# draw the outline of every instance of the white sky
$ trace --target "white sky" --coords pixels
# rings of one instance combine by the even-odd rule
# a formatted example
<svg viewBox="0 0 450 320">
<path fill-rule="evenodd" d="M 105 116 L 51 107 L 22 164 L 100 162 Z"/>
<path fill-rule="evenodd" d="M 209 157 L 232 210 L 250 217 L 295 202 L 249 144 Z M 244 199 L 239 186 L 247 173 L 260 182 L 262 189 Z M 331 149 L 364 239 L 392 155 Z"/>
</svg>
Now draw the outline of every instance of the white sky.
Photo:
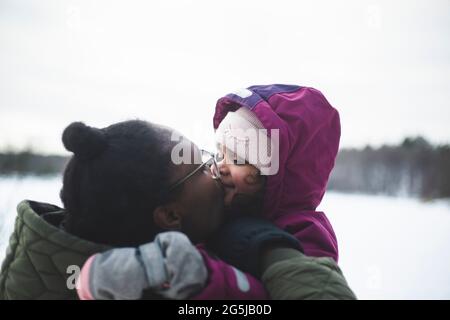
<svg viewBox="0 0 450 320">
<path fill-rule="evenodd" d="M 319 89 L 340 112 L 343 128 L 341 145 L 345 147 L 399 142 L 407 135 L 422 135 L 436 143 L 450 142 L 450 1 L 308 1 L 215 1 L 209 0 L 161 1 L 62 1 L 0 0 L 0 149 L 32 146 L 35 150 L 48 153 L 65 153 L 60 138 L 63 129 L 72 121 L 85 121 L 88 125 L 103 126 L 126 119 L 139 118 L 172 126 L 203 146 L 212 145 L 212 117 L 216 99 L 235 89 L 255 84 L 286 83 L 312 86 Z"/>
</svg>

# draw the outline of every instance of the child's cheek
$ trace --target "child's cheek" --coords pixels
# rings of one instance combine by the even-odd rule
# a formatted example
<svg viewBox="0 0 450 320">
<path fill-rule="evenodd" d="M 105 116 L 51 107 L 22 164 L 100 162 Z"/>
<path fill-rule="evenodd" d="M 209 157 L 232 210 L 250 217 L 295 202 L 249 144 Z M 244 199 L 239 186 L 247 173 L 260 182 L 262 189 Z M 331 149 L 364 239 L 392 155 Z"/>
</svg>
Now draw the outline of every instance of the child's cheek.
<svg viewBox="0 0 450 320">
<path fill-rule="evenodd" d="M 241 166 L 233 165 L 233 168 L 231 168 L 232 172 L 233 180 L 233 182 L 236 188 L 242 193 L 246 193 L 252 190 L 252 189 L 246 181 L 246 177 L 250 176 L 252 173 L 252 167 L 250 166 L 245 165 Z"/>
</svg>

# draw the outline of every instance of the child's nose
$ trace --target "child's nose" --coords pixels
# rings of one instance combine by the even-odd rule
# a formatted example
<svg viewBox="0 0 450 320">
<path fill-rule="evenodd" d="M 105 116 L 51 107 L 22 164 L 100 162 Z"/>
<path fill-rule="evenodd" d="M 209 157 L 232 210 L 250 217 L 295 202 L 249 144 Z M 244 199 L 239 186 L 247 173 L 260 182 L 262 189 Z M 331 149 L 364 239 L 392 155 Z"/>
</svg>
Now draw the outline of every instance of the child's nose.
<svg viewBox="0 0 450 320">
<path fill-rule="evenodd" d="M 222 161 L 218 163 L 218 167 L 220 174 L 220 179 L 223 185 L 229 188 L 234 186 L 233 179 L 229 166 L 224 162 L 226 161 Z"/>
<path fill-rule="evenodd" d="M 219 169 L 219 168 L 214 165 L 213 164 L 210 168 L 210 174 L 213 179 L 218 179 L 220 180 L 221 175 Z"/>
<path fill-rule="evenodd" d="M 228 166 L 225 162 L 225 160 L 223 160 L 217 163 L 220 174 L 225 176 L 230 174 L 230 171 Z"/>
</svg>

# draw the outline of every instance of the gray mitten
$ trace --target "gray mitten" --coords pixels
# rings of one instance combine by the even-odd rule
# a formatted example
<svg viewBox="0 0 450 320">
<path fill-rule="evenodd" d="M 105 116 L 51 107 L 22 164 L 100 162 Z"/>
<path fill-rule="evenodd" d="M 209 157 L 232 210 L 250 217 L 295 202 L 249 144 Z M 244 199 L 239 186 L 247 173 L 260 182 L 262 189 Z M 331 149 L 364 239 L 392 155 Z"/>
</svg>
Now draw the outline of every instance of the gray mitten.
<svg viewBox="0 0 450 320">
<path fill-rule="evenodd" d="M 144 290 L 149 290 L 162 297 L 170 299 L 186 299 L 203 289 L 207 281 L 208 273 L 201 255 L 184 234 L 179 232 L 165 232 L 159 234 L 152 243 L 145 244 L 137 248 L 118 248 L 93 256 L 92 262 L 84 266 L 80 277 L 88 277 L 88 287 L 78 291 L 80 296 L 96 299 L 140 299 Z"/>
</svg>

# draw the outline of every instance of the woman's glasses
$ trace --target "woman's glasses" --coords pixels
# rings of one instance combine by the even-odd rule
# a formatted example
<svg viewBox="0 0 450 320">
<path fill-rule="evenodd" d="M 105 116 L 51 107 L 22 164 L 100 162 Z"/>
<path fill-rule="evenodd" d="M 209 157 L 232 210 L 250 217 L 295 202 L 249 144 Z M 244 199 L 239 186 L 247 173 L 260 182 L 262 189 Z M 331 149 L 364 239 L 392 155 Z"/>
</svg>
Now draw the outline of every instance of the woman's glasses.
<svg viewBox="0 0 450 320">
<path fill-rule="evenodd" d="M 166 194 L 172 191 L 184 183 L 199 171 L 204 169 L 206 167 L 210 169 L 212 178 L 216 180 L 216 179 L 220 179 L 220 172 L 216 160 L 216 155 L 212 153 L 205 150 L 201 150 L 201 154 L 202 162 L 197 168 L 168 187 Z"/>
</svg>

